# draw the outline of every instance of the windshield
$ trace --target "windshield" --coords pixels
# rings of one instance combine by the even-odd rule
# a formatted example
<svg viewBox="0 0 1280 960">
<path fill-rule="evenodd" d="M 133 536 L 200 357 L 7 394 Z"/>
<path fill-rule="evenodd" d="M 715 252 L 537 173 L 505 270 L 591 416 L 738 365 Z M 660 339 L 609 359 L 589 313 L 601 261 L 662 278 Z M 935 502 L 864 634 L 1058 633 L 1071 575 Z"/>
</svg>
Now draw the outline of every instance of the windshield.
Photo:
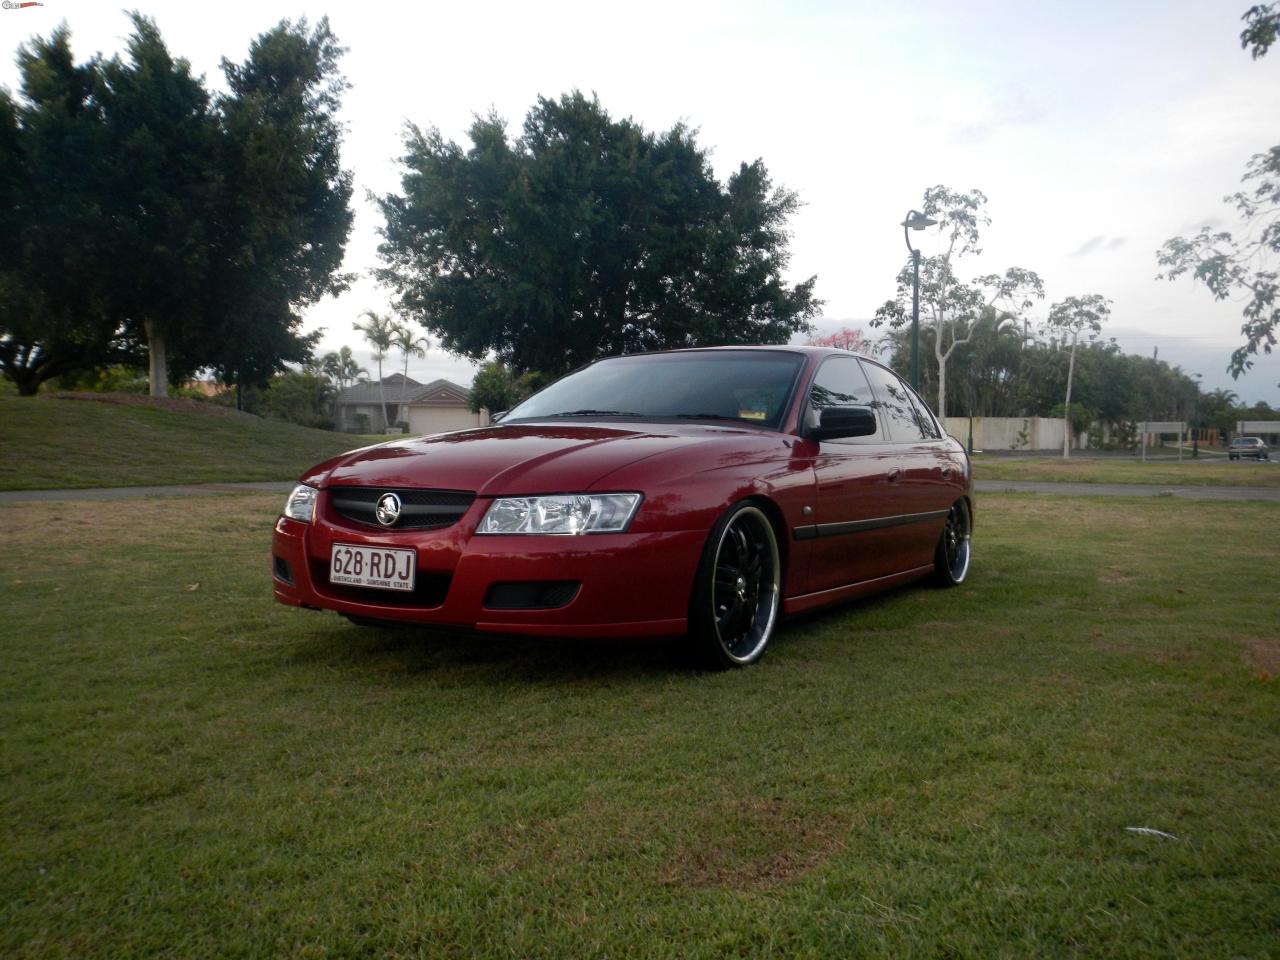
<svg viewBox="0 0 1280 960">
<path fill-rule="evenodd" d="M 777 429 L 804 359 L 801 354 L 779 351 L 710 351 L 702 352 L 645 354 L 607 359 L 570 374 L 513 408 L 503 421 L 556 418 L 622 417 L 627 418 L 729 420 Z"/>
</svg>

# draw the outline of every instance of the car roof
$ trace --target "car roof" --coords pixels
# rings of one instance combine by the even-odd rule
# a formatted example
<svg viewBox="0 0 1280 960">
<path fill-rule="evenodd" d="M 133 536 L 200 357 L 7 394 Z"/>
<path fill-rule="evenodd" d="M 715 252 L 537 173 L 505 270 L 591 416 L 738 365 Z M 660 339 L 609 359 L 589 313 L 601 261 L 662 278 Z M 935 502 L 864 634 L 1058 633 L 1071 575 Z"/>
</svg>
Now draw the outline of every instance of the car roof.
<svg viewBox="0 0 1280 960">
<path fill-rule="evenodd" d="M 626 354 L 620 354 L 599 359 L 613 359 L 619 357 L 653 356 L 682 353 L 744 351 L 781 352 L 790 352 L 813 356 L 841 355 L 862 357 L 874 361 L 874 357 L 840 348 L 821 346 L 786 344 L 746 344 L 742 345 L 724 345 L 700 347 L 693 347 L 664 350 L 644 351 Z"/>
</svg>

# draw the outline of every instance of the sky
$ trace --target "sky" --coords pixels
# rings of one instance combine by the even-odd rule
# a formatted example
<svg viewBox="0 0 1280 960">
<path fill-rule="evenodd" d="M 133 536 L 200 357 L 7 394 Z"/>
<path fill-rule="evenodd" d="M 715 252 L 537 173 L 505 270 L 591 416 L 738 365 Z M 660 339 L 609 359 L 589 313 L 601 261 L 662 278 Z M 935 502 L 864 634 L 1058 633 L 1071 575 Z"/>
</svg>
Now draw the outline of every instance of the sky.
<svg viewBox="0 0 1280 960">
<path fill-rule="evenodd" d="M 804 205 L 792 220 L 790 280 L 818 276 L 817 294 L 826 301 L 818 332 L 864 323 L 892 292 L 905 255 L 900 222 L 930 185 L 982 190 L 990 199 L 982 255 L 957 267 L 962 275 L 990 274 L 1016 264 L 1037 271 L 1045 281 L 1047 300 L 1030 314 L 1033 324 L 1064 296 L 1099 293 L 1114 301 L 1107 330 L 1127 352 L 1158 356 L 1248 400 L 1280 404 L 1280 354 L 1260 358 L 1254 370 L 1234 382 L 1225 371 L 1231 351 L 1240 344 L 1241 303 L 1216 301 L 1192 280 L 1159 281 L 1155 253 L 1166 239 L 1207 226 L 1230 229 L 1235 223 L 1222 197 L 1238 189 L 1245 162 L 1280 136 L 1280 50 L 1255 62 L 1238 45 L 1245 0 L 1075 1 L 766 2 L 518 3 L 319 4 L 270 0 L 201 4 L 139 0 L 137 9 L 156 20 L 171 50 L 221 90 L 220 60 L 242 61 L 251 39 L 281 19 L 328 17 L 345 53 L 344 165 L 354 173 L 356 218 L 343 269 L 361 275 L 350 291 L 306 311 L 307 330 L 324 329 L 321 351 L 349 345 L 374 368 L 353 324 L 364 310 L 388 311 L 392 293 L 374 283 L 380 216 L 366 196 L 398 190 L 404 123 L 433 127 L 463 145 L 473 116 L 495 109 L 515 133 L 537 96 L 555 97 L 574 88 L 596 93 L 609 113 L 664 131 L 680 120 L 697 129 L 722 180 L 742 162 L 762 158 L 775 182 L 797 192 Z M 45 0 L 43 6 L 0 10 L 0 85 L 17 89 L 13 55 L 21 41 L 68 23 L 77 59 L 121 51 L 130 26 L 120 7 L 86 0 Z M 410 376 L 469 382 L 475 367 L 434 347 L 410 365 Z M 915 234 L 926 256 L 937 248 L 936 234 Z"/>
</svg>

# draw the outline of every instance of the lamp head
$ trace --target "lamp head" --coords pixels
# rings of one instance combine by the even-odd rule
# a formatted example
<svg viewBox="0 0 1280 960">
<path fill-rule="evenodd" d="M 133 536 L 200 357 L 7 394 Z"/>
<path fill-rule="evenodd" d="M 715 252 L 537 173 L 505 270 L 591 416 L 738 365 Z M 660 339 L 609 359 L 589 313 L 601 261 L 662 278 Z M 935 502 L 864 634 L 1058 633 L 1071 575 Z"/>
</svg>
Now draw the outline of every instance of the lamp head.
<svg viewBox="0 0 1280 960">
<path fill-rule="evenodd" d="M 918 211 L 912 210 L 902 224 L 904 227 L 918 231 L 922 231 L 930 226 L 936 225 L 938 221 L 928 217 Z"/>
</svg>

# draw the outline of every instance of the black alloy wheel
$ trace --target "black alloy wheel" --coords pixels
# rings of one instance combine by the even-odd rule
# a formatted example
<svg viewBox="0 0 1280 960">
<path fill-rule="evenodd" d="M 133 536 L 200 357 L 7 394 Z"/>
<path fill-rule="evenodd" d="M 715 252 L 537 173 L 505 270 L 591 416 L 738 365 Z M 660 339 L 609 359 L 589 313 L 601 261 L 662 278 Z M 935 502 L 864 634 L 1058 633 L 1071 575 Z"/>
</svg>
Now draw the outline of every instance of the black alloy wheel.
<svg viewBox="0 0 1280 960">
<path fill-rule="evenodd" d="M 776 623 L 781 596 L 781 563 L 776 537 L 768 517 L 756 506 L 745 502 L 732 508 L 716 524 L 705 548 L 693 596 L 690 624 L 703 663 L 714 669 L 726 669 L 748 665 L 757 661 L 764 653 Z"/>
<path fill-rule="evenodd" d="M 967 501 L 958 499 L 950 509 L 935 554 L 935 580 L 945 586 L 955 586 L 963 583 L 968 574 L 971 557 L 971 516 Z"/>
</svg>

